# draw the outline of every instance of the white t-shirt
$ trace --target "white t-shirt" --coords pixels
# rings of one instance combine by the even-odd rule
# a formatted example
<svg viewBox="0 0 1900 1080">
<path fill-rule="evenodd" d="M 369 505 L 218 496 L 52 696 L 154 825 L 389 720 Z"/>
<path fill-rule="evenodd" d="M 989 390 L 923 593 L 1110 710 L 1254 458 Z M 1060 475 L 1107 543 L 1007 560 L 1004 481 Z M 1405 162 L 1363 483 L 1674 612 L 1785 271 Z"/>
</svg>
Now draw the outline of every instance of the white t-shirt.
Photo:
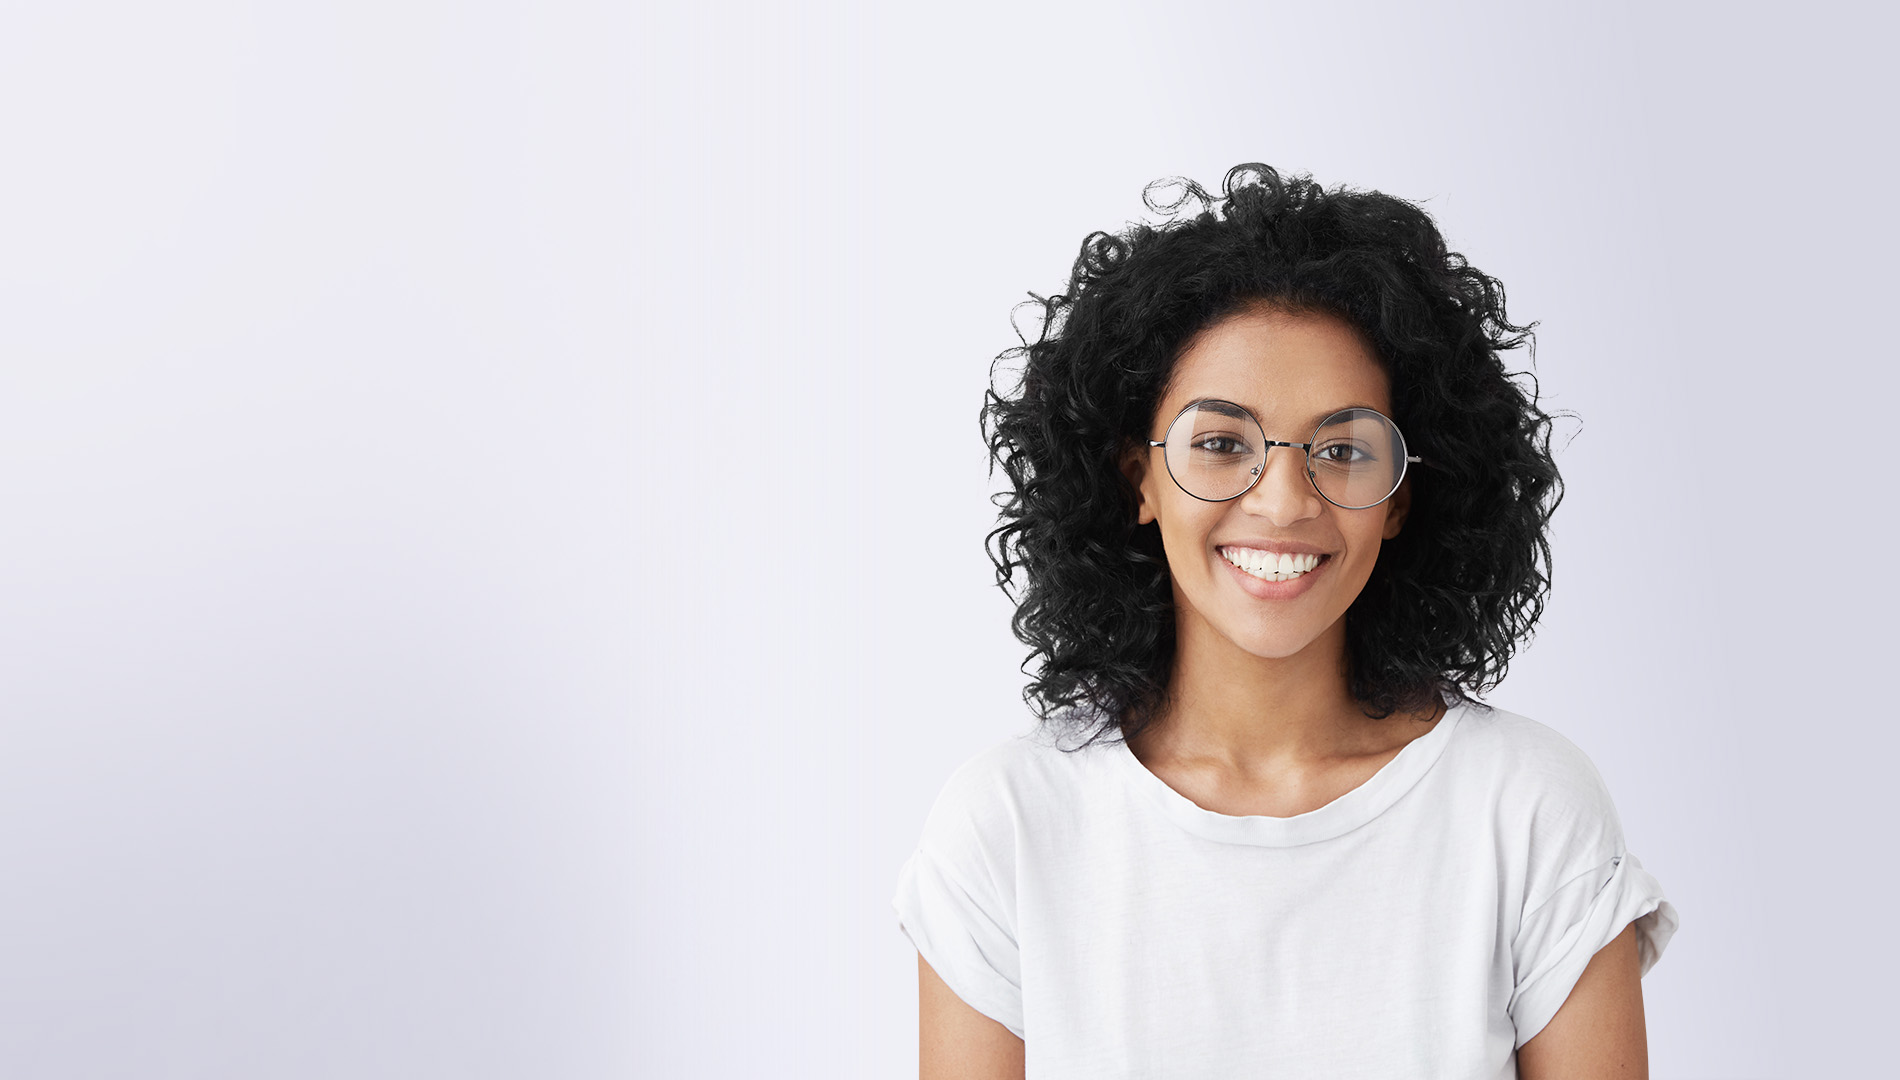
<svg viewBox="0 0 1900 1080">
<path fill-rule="evenodd" d="M 1657 882 L 1628 851 L 1609 793 L 1589 758 L 1553 729 L 1503 710 L 1456 706 L 1357 789 L 1316 810 L 1289 818 L 1224 815 L 1201 808 L 1146 769 L 1121 740 L 1066 751 L 1040 731 L 1012 738 L 955 770 L 928 816 L 919 848 L 903 866 L 893 902 L 903 929 L 924 958 L 961 999 L 1024 1038 L 1031 1080 L 1200 1077 L 1515 1078 L 1515 1051 L 1551 1020 L 1595 953 L 1634 920 L 1645 974 L 1660 955 L 1679 921 Z"/>
</svg>

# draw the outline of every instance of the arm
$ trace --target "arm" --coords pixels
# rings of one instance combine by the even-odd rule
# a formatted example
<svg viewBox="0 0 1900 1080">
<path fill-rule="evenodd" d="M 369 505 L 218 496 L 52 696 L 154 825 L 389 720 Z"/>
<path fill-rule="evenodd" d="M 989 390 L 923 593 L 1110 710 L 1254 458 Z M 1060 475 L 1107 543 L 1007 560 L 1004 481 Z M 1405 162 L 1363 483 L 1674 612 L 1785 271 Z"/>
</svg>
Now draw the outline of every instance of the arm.
<svg viewBox="0 0 1900 1080">
<path fill-rule="evenodd" d="M 1648 1080 L 1646 1033 L 1640 981 L 1639 955 L 1633 922 L 1596 953 L 1557 1013 L 1543 1029 L 1516 1051 L 1519 1080 Z"/>
<path fill-rule="evenodd" d="M 1025 1073 L 1025 1044 L 1005 1026 L 971 1007 L 955 994 L 919 954 L 920 1048 L 920 1080 L 1022 1080 Z"/>
</svg>

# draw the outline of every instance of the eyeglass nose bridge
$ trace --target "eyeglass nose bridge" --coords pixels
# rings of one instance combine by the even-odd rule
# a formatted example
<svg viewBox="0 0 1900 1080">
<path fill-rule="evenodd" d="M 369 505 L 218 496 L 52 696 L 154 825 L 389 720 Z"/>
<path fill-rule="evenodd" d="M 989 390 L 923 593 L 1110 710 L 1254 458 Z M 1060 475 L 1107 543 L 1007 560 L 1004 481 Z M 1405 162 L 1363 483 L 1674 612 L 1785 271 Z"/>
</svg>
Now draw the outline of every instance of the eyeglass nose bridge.
<svg viewBox="0 0 1900 1080">
<path fill-rule="evenodd" d="M 1251 468 L 1250 472 L 1252 479 L 1241 495 L 1245 495 L 1256 486 L 1262 477 L 1266 461 L 1267 451 L 1274 447 L 1296 448 L 1302 451 L 1301 467 L 1309 482 L 1313 482 L 1317 494 L 1317 484 L 1310 458 L 1311 450 L 1314 444 L 1263 439 L 1262 460 Z"/>
</svg>

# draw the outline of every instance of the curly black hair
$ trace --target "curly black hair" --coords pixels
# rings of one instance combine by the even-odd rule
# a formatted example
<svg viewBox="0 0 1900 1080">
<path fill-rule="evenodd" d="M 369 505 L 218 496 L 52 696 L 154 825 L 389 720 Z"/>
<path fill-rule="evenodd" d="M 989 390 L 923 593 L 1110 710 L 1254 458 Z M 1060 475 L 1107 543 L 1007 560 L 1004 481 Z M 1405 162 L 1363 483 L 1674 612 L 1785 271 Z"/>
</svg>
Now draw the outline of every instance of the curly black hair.
<svg viewBox="0 0 1900 1080">
<path fill-rule="evenodd" d="M 1166 711 L 1175 642 L 1174 602 L 1158 524 L 1137 524 L 1137 495 L 1118 465 L 1126 449 L 1145 441 L 1175 361 L 1198 330 L 1255 305 L 1338 317 L 1362 332 L 1390 378 L 1396 420 L 1432 470 L 1415 470 L 1407 527 L 1383 546 L 1370 578 L 1346 615 L 1349 690 L 1370 718 L 1444 701 L 1469 702 L 1501 680 L 1510 657 L 1541 616 L 1550 578 L 1548 523 L 1563 493 L 1550 448 L 1551 416 L 1539 408 L 1535 378 L 1507 371 L 1500 354 L 1530 343 L 1534 325 L 1508 321 L 1502 285 L 1451 251 L 1427 212 L 1391 195 L 1318 184 L 1253 162 L 1230 169 L 1217 196 L 1183 178 L 1157 181 L 1144 190 L 1145 205 L 1168 220 L 1085 237 L 1065 293 L 1031 297 L 1041 329 L 993 363 L 981 419 L 993 472 L 1000 464 L 1014 491 L 997 495 L 1000 525 L 985 538 L 998 586 L 1017 603 L 1011 629 L 1030 649 L 1024 698 L 1042 721 L 1088 719 L 1097 725 L 1088 742 L 1113 730 L 1129 738 Z M 1021 366 L 1016 386 L 998 388 L 1003 365 Z M 1019 568 L 1027 581 L 1018 594 L 1011 589 Z"/>
</svg>

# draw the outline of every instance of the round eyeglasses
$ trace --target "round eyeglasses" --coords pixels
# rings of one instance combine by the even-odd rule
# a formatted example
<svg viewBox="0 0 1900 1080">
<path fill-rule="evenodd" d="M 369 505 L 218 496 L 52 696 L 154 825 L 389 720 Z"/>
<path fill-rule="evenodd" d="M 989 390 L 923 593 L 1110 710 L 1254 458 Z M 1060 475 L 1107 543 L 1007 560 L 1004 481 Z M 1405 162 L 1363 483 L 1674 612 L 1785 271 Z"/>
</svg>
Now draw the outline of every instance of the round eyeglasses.
<svg viewBox="0 0 1900 1080">
<path fill-rule="evenodd" d="M 1237 498 L 1252 488 L 1264 474 L 1269 448 L 1277 446 L 1303 450 L 1306 475 L 1325 500 L 1343 509 L 1363 509 L 1378 505 L 1396 492 L 1411 462 L 1423 462 L 1420 457 L 1408 455 L 1405 442 L 1394 421 L 1375 410 L 1355 407 L 1340 410 L 1322 420 L 1308 443 L 1268 440 L 1258 420 L 1246 408 L 1228 401 L 1209 399 L 1188 404 L 1170 425 L 1165 440 L 1148 440 L 1149 447 L 1162 447 L 1170 477 L 1188 494 L 1203 501 L 1220 502 Z"/>
</svg>

